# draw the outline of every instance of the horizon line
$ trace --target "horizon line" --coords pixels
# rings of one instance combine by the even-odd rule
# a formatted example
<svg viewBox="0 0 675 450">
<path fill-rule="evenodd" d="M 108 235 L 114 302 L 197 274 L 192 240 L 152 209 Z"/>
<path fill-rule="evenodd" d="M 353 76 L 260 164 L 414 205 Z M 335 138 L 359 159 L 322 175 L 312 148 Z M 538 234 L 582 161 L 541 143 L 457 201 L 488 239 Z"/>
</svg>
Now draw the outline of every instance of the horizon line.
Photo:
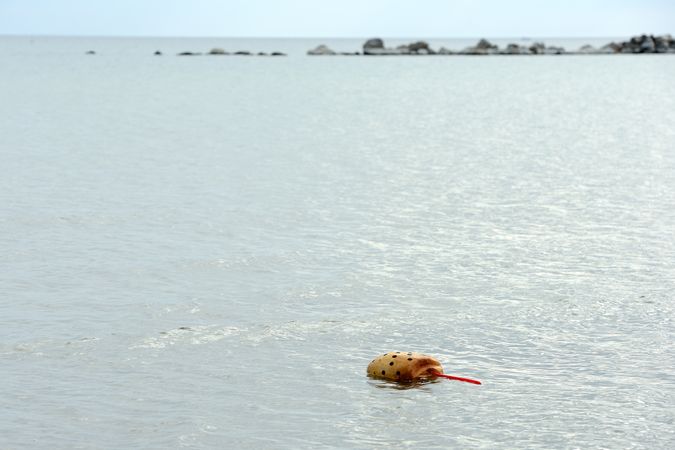
<svg viewBox="0 0 675 450">
<path fill-rule="evenodd" d="M 206 39 L 210 38 L 225 39 L 370 39 L 374 38 L 389 39 L 479 39 L 483 38 L 490 39 L 518 39 L 522 40 L 543 39 L 583 39 L 587 38 L 592 39 L 606 38 L 629 37 L 647 35 L 659 36 L 671 34 L 672 33 L 641 33 L 618 36 L 620 35 L 597 35 L 535 36 L 536 35 L 506 36 L 472 35 L 473 36 L 404 36 L 382 35 L 358 36 L 295 36 L 233 35 L 229 36 L 225 35 L 164 35 L 102 34 L 98 35 L 92 34 L 55 34 L 47 33 L 25 34 L 0 33 L 0 37 L 53 37 L 76 38 L 168 38 L 195 39 Z"/>
</svg>

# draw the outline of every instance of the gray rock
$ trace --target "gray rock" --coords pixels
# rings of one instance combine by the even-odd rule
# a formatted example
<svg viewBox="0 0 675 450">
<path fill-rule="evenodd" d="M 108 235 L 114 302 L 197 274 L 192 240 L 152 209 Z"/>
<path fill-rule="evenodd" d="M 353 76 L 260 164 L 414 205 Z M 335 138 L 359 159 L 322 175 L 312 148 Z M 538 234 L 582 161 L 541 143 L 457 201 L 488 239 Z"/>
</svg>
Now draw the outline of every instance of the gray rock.
<svg viewBox="0 0 675 450">
<path fill-rule="evenodd" d="M 235 55 L 246 56 L 250 56 L 253 54 L 249 51 L 238 51 L 234 53 Z"/>
<path fill-rule="evenodd" d="M 157 56 L 162 55 L 162 52 L 158 50 L 153 54 Z"/>
<path fill-rule="evenodd" d="M 549 55 L 561 55 L 566 53 L 565 48 L 561 47 L 550 46 L 545 49 L 544 54 Z"/>
<path fill-rule="evenodd" d="M 417 41 L 407 45 L 408 50 L 412 53 L 419 54 L 435 54 L 435 52 L 430 48 L 428 43 L 424 41 Z"/>
<path fill-rule="evenodd" d="M 664 36 L 654 37 L 655 52 L 658 53 L 665 53 L 669 50 L 670 43 L 667 39 L 668 35 Z"/>
<path fill-rule="evenodd" d="M 580 47 L 577 53 L 582 54 L 594 54 L 599 53 L 597 49 L 591 45 L 586 44 L 581 47 Z"/>
<path fill-rule="evenodd" d="M 498 46 L 491 43 L 487 40 L 483 38 L 476 44 L 475 48 L 480 49 L 491 50 L 489 49 L 498 50 Z"/>
<path fill-rule="evenodd" d="M 337 53 L 325 45 L 320 45 L 314 49 L 307 52 L 308 55 L 334 55 Z"/>
<path fill-rule="evenodd" d="M 633 37 L 628 41 L 622 43 L 621 53 L 652 53 L 656 52 L 656 45 L 653 36 L 642 35 Z"/>
<path fill-rule="evenodd" d="M 363 44 L 363 55 L 426 55 L 437 54 L 434 50 L 430 48 L 429 44 L 424 41 L 418 41 L 405 45 L 400 45 L 395 48 L 388 48 L 384 46 L 384 43 L 381 39 L 378 38 L 374 39 L 370 39 Z"/>
<path fill-rule="evenodd" d="M 220 48 L 212 48 L 208 54 L 211 55 L 226 55 L 228 54 L 224 49 Z"/>
<path fill-rule="evenodd" d="M 369 39 L 363 46 L 363 55 L 406 55 L 411 53 L 407 45 L 402 45 L 396 48 L 388 48 L 384 47 L 384 42 L 380 39 Z"/>
<path fill-rule="evenodd" d="M 513 43 L 510 43 L 502 53 L 504 54 L 513 55 L 529 54 L 530 50 L 526 47 L 522 47 L 517 44 Z"/>
<path fill-rule="evenodd" d="M 368 40 L 363 44 L 364 54 L 366 49 L 370 50 L 373 49 L 384 49 L 384 43 L 382 39 L 378 38 L 373 38 Z"/>
<path fill-rule="evenodd" d="M 616 53 L 615 47 L 610 44 L 608 44 L 598 49 L 588 44 L 581 47 L 574 53 L 579 54 L 586 55 L 609 54 Z"/>
<path fill-rule="evenodd" d="M 498 54 L 499 50 L 497 45 L 494 45 L 485 39 L 481 39 L 475 46 L 467 48 L 460 52 L 460 54 L 469 55 L 483 55 Z"/>
<path fill-rule="evenodd" d="M 600 52 L 609 54 L 612 53 L 619 53 L 621 50 L 622 46 L 623 45 L 612 42 L 608 44 L 607 44 L 600 48 Z"/>
<path fill-rule="evenodd" d="M 201 53 L 193 52 L 182 52 L 177 54 L 179 55 L 177 56 L 192 56 L 201 55 Z"/>
<path fill-rule="evenodd" d="M 89 55 L 95 55 L 96 53 L 95 51 L 91 50 L 89 51 L 88 51 L 84 54 Z"/>
<path fill-rule="evenodd" d="M 640 52 L 643 53 L 654 53 L 656 50 L 656 46 L 654 40 L 651 36 L 643 36 L 643 39 L 641 40 L 640 47 Z"/>
<path fill-rule="evenodd" d="M 363 55 L 396 55 L 409 54 L 410 52 L 407 46 L 400 46 L 400 48 L 393 49 L 391 48 L 385 48 L 383 40 L 378 38 L 373 38 L 375 39 L 370 39 L 363 44 Z"/>
<path fill-rule="evenodd" d="M 455 52 L 451 50 L 444 47 L 441 47 L 438 51 L 437 53 L 440 55 L 451 55 L 455 54 Z"/>
<path fill-rule="evenodd" d="M 271 53 L 271 56 L 288 56 L 285 53 L 276 51 Z"/>
<path fill-rule="evenodd" d="M 529 52 L 533 54 L 545 54 L 546 52 L 546 47 L 544 43 L 538 42 L 534 42 L 529 48 Z"/>
<path fill-rule="evenodd" d="M 413 54 L 408 45 L 399 45 L 395 49 L 387 48 L 379 50 L 382 51 L 384 55 L 385 54 L 396 55 L 408 55 Z"/>
<path fill-rule="evenodd" d="M 602 47 L 602 50 L 611 50 L 615 53 L 667 53 L 671 47 L 675 49 L 675 42 L 670 35 L 656 36 L 644 34 L 640 36 L 633 36 L 630 40 L 622 42 L 616 43 L 613 42 Z"/>
</svg>

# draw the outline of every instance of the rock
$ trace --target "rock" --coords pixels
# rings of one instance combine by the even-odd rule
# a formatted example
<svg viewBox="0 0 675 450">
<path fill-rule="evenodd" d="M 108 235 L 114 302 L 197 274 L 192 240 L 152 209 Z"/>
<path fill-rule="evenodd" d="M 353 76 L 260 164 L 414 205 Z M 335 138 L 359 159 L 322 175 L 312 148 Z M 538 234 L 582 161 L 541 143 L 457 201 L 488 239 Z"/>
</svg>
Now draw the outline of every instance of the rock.
<svg viewBox="0 0 675 450">
<path fill-rule="evenodd" d="M 599 49 L 596 48 L 591 45 L 584 45 L 575 53 L 580 54 L 610 54 L 615 53 L 614 49 L 607 45 L 604 46 Z"/>
<path fill-rule="evenodd" d="M 440 55 L 452 55 L 456 53 L 453 51 L 444 47 L 441 47 L 438 51 L 437 53 Z"/>
<path fill-rule="evenodd" d="M 467 48 L 460 52 L 460 54 L 471 55 L 479 55 L 498 54 L 499 52 L 498 46 L 491 43 L 485 39 L 481 39 L 475 46 Z"/>
<path fill-rule="evenodd" d="M 655 43 L 653 37 L 649 36 L 643 36 L 643 39 L 641 40 L 640 47 L 640 52 L 643 53 L 653 53 L 657 50 L 656 49 Z"/>
<path fill-rule="evenodd" d="M 337 53 L 325 45 L 323 45 L 323 44 L 318 46 L 314 49 L 307 52 L 308 55 L 334 55 Z"/>
<path fill-rule="evenodd" d="M 428 43 L 423 41 L 418 41 L 407 45 L 408 50 L 412 53 L 421 54 L 435 54 L 435 52 L 430 48 Z"/>
<path fill-rule="evenodd" d="M 538 42 L 534 42 L 529 48 L 529 52 L 533 54 L 542 54 L 546 53 L 546 47 L 544 43 Z"/>
<path fill-rule="evenodd" d="M 91 50 L 89 51 L 88 51 L 84 54 L 91 55 L 95 55 L 96 53 L 95 51 Z"/>
<path fill-rule="evenodd" d="M 382 39 L 374 38 L 375 39 L 370 39 L 363 44 L 363 55 L 405 55 L 411 53 L 409 47 L 405 45 L 400 46 L 396 48 L 386 48 Z"/>
<path fill-rule="evenodd" d="M 621 51 L 622 46 L 623 45 L 612 42 L 608 44 L 607 44 L 600 48 L 600 52 L 609 54 L 610 53 L 617 53 Z"/>
<path fill-rule="evenodd" d="M 235 55 L 250 56 L 253 54 L 249 51 L 238 51 L 234 53 Z"/>
<path fill-rule="evenodd" d="M 412 53 L 408 45 L 400 45 L 395 48 L 396 49 L 387 48 L 379 50 L 376 50 L 381 52 L 381 54 L 400 55 L 408 55 L 412 54 Z"/>
<path fill-rule="evenodd" d="M 261 56 L 267 56 L 267 53 L 263 52 L 260 52 L 256 55 Z"/>
<path fill-rule="evenodd" d="M 530 52 L 529 48 L 518 46 L 520 45 L 513 43 L 509 43 L 503 53 L 504 54 L 512 55 L 529 54 Z"/>
<path fill-rule="evenodd" d="M 271 56 L 288 56 L 285 53 L 276 51 L 271 53 Z"/>
<path fill-rule="evenodd" d="M 657 47 L 663 48 L 664 41 L 653 36 L 642 35 L 640 36 L 634 36 L 628 41 L 621 43 L 621 53 L 653 53 L 657 52 Z"/>
<path fill-rule="evenodd" d="M 153 54 L 157 56 L 162 55 L 162 52 L 158 50 Z"/>
<path fill-rule="evenodd" d="M 179 55 L 177 56 L 192 56 L 201 55 L 201 53 L 193 52 L 182 52 L 177 54 Z"/>
<path fill-rule="evenodd" d="M 208 54 L 211 55 L 226 55 L 228 54 L 224 49 L 220 48 L 212 48 Z"/>
<path fill-rule="evenodd" d="M 384 46 L 384 43 L 381 39 L 378 38 L 374 39 L 370 39 L 363 44 L 363 55 L 422 55 L 437 54 L 434 50 L 430 48 L 428 43 L 423 41 L 412 42 L 412 43 L 405 45 L 400 45 L 395 48 L 388 48 Z"/>
<path fill-rule="evenodd" d="M 584 54 L 594 54 L 599 52 L 591 45 L 588 45 L 588 44 L 581 47 L 580 47 L 577 53 Z"/>
<path fill-rule="evenodd" d="M 384 43 L 382 39 L 378 38 L 374 38 L 366 41 L 363 45 L 364 54 L 365 52 L 366 54 L 366 50 L 379 49 L 384 49 Z"/>
<path fill-rule="evenodd" d="M 632 37 L 628 42 L 624 42 L 624 45 L 622 51 L 625 53 L 639 53 L 639 50 L 641 43 L 640 37 L 635 36 L 637 37 Z"/>
<path fill-rule="evenodd" d="M 340 52 L 339 55 L 348 56 L 353 56 L 360 55 L 360 52 Z"/>
<path fill-rule="evenodd" d="M 670 41 L 672 41 L 672 37 L 671 39 L 669 35 L 665 35 L 663 36 L 659 36 L 654 38 L 655 52 L 658 53 L 667 53 L 670 46 Z"/>
<path fill-rule="evenodd" d="M 491 49 L 497 50 L 498 46 L 491 43 L 487 40 L 483 38 L 476 44 L 475 48 L 480 49 L 490 50 Z"/>
<path fill-rule="evenodd" d="M 394 55 L 409 54 L 408 46 L 400 46 L 398 49 L 386 48 L 385 49 L 383 40 L 375 37 L 374 39 L 370 39 L 363 44 L 363 55 Z"/>
<path fill-rule="evenodd" d="M 561 55 L 566 53 L 565 49 L 562 47 L 550 46 L 545 49 L 545 50 L 544 54 L 549 55 Z"/>
</svg>

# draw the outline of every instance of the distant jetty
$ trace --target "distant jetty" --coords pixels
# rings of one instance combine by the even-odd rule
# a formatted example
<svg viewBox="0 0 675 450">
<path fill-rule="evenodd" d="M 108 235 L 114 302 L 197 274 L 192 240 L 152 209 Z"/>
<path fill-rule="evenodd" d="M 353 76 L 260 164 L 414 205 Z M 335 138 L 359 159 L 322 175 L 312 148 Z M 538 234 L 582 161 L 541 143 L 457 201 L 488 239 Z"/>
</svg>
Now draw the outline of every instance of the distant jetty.
<svg viewBox="0 0 675 450">
<path fill-rule="evenodd" d="M 255 55 L 260 56 L 287 56 L 284 52 L 275 51 L 270 53 L 262 52 L 258 52 L 256 53 L 248 51 L 237 51 L 230 53 L 221 48 L 212 48 L 206 55 L 219 56 L 233 55 L 240 56 L 251 56 Z M 187 51 L 178 53 L 178 56 L 198 56 L 204 54 L 200 52 L 196 52 Z M 154 53 L 162 55 L 159 51 Z"/>
<path fill-rule="evenodd" d="M 671 35 L 656 36 L 652 35 L 640 35 L 623 42 L 612 42 L 598 48 L 589 45 L 585 45 L 575 51 L 567 51 L 563 47 L 547 46 L 542 42 L 534 42 L 525 46 L 510 42 L 505 48 L 501 48 L 485 39 L 481 39 L 477 44 L 458 51 L 451 50 L 444 47 L 434 50 L 424 41 L 418 41 L 405 45 L 401 45 L 394 48 L 386 47 L 383 40 L 379 38 L 368 39 L 363 45 L 362 52 L 336 52 L 325 45 L 321 45 L 308 51 L 307 55 L 318 56 L 351 55 L 382 56 L 413 55 L 577 55 L 612 54 L 675 54 L 675 41 Z"/>
</svg>

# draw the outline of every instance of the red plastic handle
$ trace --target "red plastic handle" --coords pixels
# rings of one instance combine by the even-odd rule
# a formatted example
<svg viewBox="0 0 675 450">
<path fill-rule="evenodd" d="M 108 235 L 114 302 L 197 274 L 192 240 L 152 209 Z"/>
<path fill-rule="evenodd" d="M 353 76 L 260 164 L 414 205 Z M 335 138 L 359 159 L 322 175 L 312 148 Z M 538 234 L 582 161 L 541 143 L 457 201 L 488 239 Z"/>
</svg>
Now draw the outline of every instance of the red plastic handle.
<svg viewBox="0 0 675 450">
<path fill-rule="evenodd" d="M 465 382 L 474 384 L 479 385 L 483 385 L 480 381 L 468 378 L 454 376 L 440 373 L 436 371 L 431 371 L 432 374 L 437 377 L 442 377 L 447 379 Z"/>
</svg>

